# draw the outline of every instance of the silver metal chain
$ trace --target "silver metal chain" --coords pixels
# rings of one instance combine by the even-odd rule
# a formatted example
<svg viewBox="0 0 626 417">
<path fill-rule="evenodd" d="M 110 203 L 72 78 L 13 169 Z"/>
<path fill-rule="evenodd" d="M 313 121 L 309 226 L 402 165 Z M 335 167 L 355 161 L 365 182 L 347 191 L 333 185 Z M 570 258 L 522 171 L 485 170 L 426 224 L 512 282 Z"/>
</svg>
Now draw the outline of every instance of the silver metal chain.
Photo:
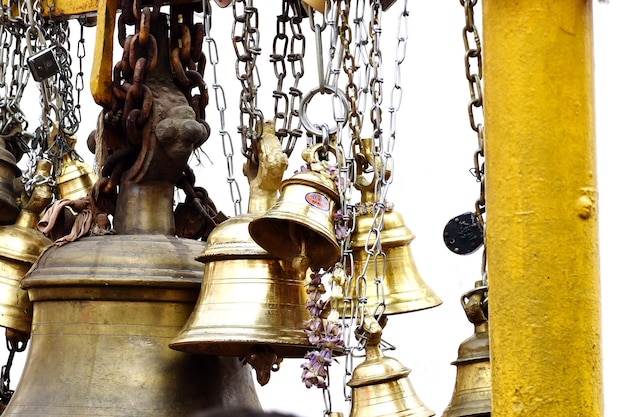
<svg viewBox="0 0 626 417">
<path fill-rule="evenodd" d="M 227 104 L 225 92 L 223 87 L 218 80 L 218 67 L 220 60 L 217 44 L 211 33 L 213 13 L 210 0 L 203 0 L 203 13 L 204 17 L 205 39 L 208 51 L 208 60 L 213 70 L 213 81 L 212 86 L 215 98 L 214 102 L 219 115 L 220 124 L 219 131 L 222 145 L 223 153 L 226 159 L 227 173 L 227 182 L 229 186 L 230 193 L 235 215 L 242 215 L 242 206 L 241 208 L 242 197 L 240 188 L 234 173 L 234 163 L 233 158 L 235 152 L 231 135 L 226 128 L 226 116 Z"/>
</svg>

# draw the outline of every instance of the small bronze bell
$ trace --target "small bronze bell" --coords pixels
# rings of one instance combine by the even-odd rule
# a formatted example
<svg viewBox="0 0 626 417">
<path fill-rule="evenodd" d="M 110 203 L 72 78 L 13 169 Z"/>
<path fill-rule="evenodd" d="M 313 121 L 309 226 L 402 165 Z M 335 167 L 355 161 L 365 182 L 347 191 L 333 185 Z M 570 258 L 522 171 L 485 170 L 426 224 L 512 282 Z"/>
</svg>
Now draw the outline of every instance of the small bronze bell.
<svg viewBox="0 0 626 417">
<path fill-rule="evenodd" d="M 384 214 L 384 223 L 380 236 L 382 248 L 385 255 L 384 288 L 385 314 L 389 315 L 417 311 L 434 307 L 443 303 L 434 292 L 423 280 L 418 271 L 409 244 L 415 237 L 406 226 L 401 215 L 393 210 Z M 367 306 L 371 309 L 377 308 L 376 266 L 372 257 L 368 263 L 366 248 L 371 226 L 374 220 L 372 213 L 357 216 L 352 246 L 353 250 L 355 271 L 359 271 L 366 279 L 365 295 L 367 296 Z M 357 299 L 357 285 L 359 280 L 351 279 L 348 293 L 352 299 Z M 362 272 L 367 262 L 367 271 Z M 359 287 L 359 293 L 364 290 Z"/>
<path fill-rule="evenodd" d="M 457 367 L 457 375 L 453 394 L 450 402 L 441 417 L 487 417 L 491 415 L 491 371 L 489 347 L 489 334 L 488 321 L 481 305 L 481 300 L 485 287 L 478 286 L 478 281 L 476 289 L 462 296 L 462 303 L 469 320 L 475 325 L 475 333 L 460 344 L 456 361 L 451 363 Z"/>
<path fill-rule="evenodd" d="M 57 189 L 58 195 L 60 199 L 76 200 L 86 195 L 96 182 L 96 176 L 90 166 L 84 162 L 72 157 L 70 153 L 66 153 L 62 159 L 62 167 L 60 172 L 56 179 Z"/>
<path fill-rule="evenodd" d="M 20 177 L 22 173 L 17 164 L 15 156 L 6 147 L 5 139 L 0 138 L 0 224 L 12 224 L 16 219 L 20 210 L 15 193 L 14 181 L 16 177 Z"/>
<path fill-rule="evenodd" d="M 278 201 L 264 214 L 250 223 L 249 231 L 252 239 L 271 254 L 290 261 L 302 253 L 302 245 L 306 246 L 306 254 L 312 269 L 325 268 L 334 264 L 340 257 L 340 247 L 335 236 L 334 221 L 335 208 L 339 200 L 337 186 L 329 176 L 316 171 L 299 171 L 281 184 L 281 195 Z M 302 153 L 304 159 L 306 154 L 313 158 L 317 154 L 316 150 L 309 149 Z"/>
<path fill-rule="evenodd" d="M 384 356 L 380 347 L 382 328 L 372 316 L 366 315 L 363 324 L 363 328 L 367 336 L 366 351 L 366 360 L 353 369 L 353 378 L 347 383 L 352 389 L 352 405 L 350 417 L 393 417 L 397 416 L 410 417 L 429 417 L 436 414 L 423 404 L 416 394 L 408 378 L 410 370 L 402 365 L 395 359 Z"/>
<path fill-rule="evenodd" d="M 27 292 L 20 287 L 21 280 L 46 247 L 52 244 L 52 241 L 35 229 L 41 213 L 53 198 L 51 186 L 45 184 L 35 186 L 32 194 L 27 202 L 23 203 L 23 207 L 14 225 L 0 226 L 0 326 L 16 330 L 26 335 L 30 334 L 32 317 L 32 304 L 29 299 Z M 50 175 L 51 163 L 42 159 L 38 164 L 36 173 L 45 177 Z"/>
<path fill-rule="evenodd" d="M 248 232 L 249 224 L 276 201 L 277 190 L 288 162 L 278 140 L 273 134 L 273 124 L 268 124 L 258 145 L 259 151 L 259 165 L 253 174 L 250 161 L 246 166 L 246 173 L 250 179 L 250 191 L 249 214 L 240 215 L 222 222 L 209 234 L 205 251 L 196 259 L 206 264 L 200 295 L 193 312 L 182 331 L 169 345 L 173 349 L 193 353 L 240 357 L 255 368 L 258 382 L 263 385 L 269 381 L 270 371 L 277 369 L 283 357 L 302 357 L 312 348 L 304 331 L 304 321 L 309 318 L 305 305 L 308 298 L 303 282 L 285 262 L 270 254 L 252 240 Z"/>
</svg>

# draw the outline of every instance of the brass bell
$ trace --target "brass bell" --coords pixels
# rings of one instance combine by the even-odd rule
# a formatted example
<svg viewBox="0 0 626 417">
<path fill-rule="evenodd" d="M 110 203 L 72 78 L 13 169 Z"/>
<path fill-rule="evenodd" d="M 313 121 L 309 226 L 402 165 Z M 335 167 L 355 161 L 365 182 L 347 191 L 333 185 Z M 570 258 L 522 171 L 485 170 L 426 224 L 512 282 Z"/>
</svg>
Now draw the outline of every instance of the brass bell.
<svg viewBox="0 0 626 417">
<path fill-rule="evenodd" d="M 182 331 L 169 345 L 172 349 L 195 353 L 246 358 L 250 355 L 257 360 L 264 355 L 269 362 L 260 364 L 247 360 L 256 369 L 261 385 L 269 381 L 269 370 L 276 367 L 278 358 L 303 357 L 307 350 L 312 348 L 303 329 L 303 322 L 309 318 L 305 306 L 307 295 L 302 281 L 279 260 L 269 254 L 248 237 L 248 225 L 255 216 L 248 214 L 231 218 L 218 225 L 210 234 L 203 254 L 195 259 L 205 263 L 205 272 L 199 298 L 193 311 Z"/>
<path fill-rule="evenodd" d="M 305 306 L 308 297 L 304 284 L 295 271 L 284 261 L 269 253 L 252 240 L 248 232 L 249 224 L 276 201 L 277 190 L 288 161 L 276 137 L 266 133 L 258 143 L 260 165 L 257 172 L 251 174 L 250 161 L 246 167 L 248 177 L 255 176 L 250 182 L 250 192 L 249 213 L 231 218 L 221 223 L 209 234 L 205 251 L 195 259 L 205 263 L 204 277 L 198 301 L 184 328 L 169 346 L 173 349 L 193 353 L 240 357 L 255 368 L 258 382 L 263 385 L 269 381 L 270 371 L 277 369 L 283 357 L 302 357 L 312 348 L 304 331 L 304 321 L 310 318 Z"/>
<path fill-rule="evenodd" d="M 68 152 L 62 156 L 62 168 L 56 179 L 57 189 L 58 195 L 60 199 L 76 200 L 87 195 L 89 191 L 95 183 L 97 178 L 92 169 L 88 164 L 75 158 Z"/>
<path fill-rule="evenodd" d="M 380 345 L 382 329 L 376 320 L 370 315 L 366 315 L 363 324 L 363 328 L 367 335 L 366 350 L 366 360 L 353 369 L 353 378 L 347 383 L 352 389 L 352 405 L 349 417 L 390 417 L 394 416 L 413 417 L 429 417 L 435 414 L 417 396 L 408 378 L 410 370 L 395 359 L 384 356 Z"/>
<path fill-rule="evenodd" d="M 357 178 L 356 186 L 361 192 L 360 213 L 356 218 L 352 246 L 353 250 L 355 277 L 365 277 L 365 288 L 361 287 L 363 280 L 351 279 L 347 294 L 354 300 L 367 297 L 367 306 L 370 310 L 375 309 L 384 298 L 385 310 L 376 313 L 389 315 L 417 311 L 434 307 L 439 305 L 443 302 L 423 280 L 418 271 L 409 245 L 415 237 L 405 224 L 402 216 L 389 204 L 382 218 L 382 228 L 376 236 L 371 230 L 381 213 L 374 213 L 375 200 L 374 196 L 375 180 L 367 180 L 363 174 Z M 374 258 L 370 256 L 369 263 L 366 248 L 371 248 L 374 242 L 370 240 L 379 236 L 382 250 L 385 255 L 384 271 L 381 266 L 375 264 Z M 368 161 L 370 165 L 380 167 L 382 163 L 374 161 L 372 138 L 364 138 L 361 142 L 362 161 Z M 378 175 L 390 176 L 391 172 L 387 171 Z M 378 285 L 376 278 L 385 277 Z"/>
<path fill-rule="evenodd" d="M 277 202 L 264 214 L 250 223 L 249 230 L 252 239 L 271 254 L 290 261 L 303 252 L 303 243 L 306 248 L 306 254 L 312 269 L 325 268 L 331 266 L 339 259 L 341 251 L 335 235 L 334 215 L 339 199 L 337 187 L 333 180 L 320 172 L 310 170 L 297 172 L 289 179 L 282 182 L 280 189 L 281 194 Z M 316 155 L 316 150 L 304 150 L 309 155 Z"/>
<path fill-rule="evenodd" d="M 491 371 L 489 345 L 489 333 L 488 320 L 480 305 L 480 299 L 485 288 L 477 285 L 475 290 L 463 295 L 462 303 L 469 320 L 474 324 L 475 328 L 474 334 L 462 342 L 459 347 L 457 360 L 451 363 L 457 367 L 456 383 L 450 403 L 444 411 L 441 417 L 487 417 L 491 415 Z"/>
<path fill-rule="evenodd" d="M 6 147 L 5 139 L 0 138 L 0 224 L 12 224 L 16 219 L 20 210 L 16 196 L 14 182 L 15 178 L 21 176 L 22 172 L 17 165 L 16 157 Z"/>
<path fill-rule="evenodd" d="M 404 223 L 402 216 L 397 211 L 390 211 L 384 214 L 383 227 L 380 234 L 381 246 L 385 256 L 384 280 L 382 284 L 384 289 L 385 314 L 389 315 L 417 311 L 434 307 L 439 305 L 443 302 L 423 280 L 418 271 L 409 244 L 415 237 Z M 359 271 L 366 280 L 366 288 L 357 288 L 360 280 L 354 279 L 350 280 L 349 295 L 353 300 L 362 295 L 363 289 L 367 298 L 367 307 L 374 310 L 377 306 L 376 266 L 372 257 L 367 263 L 368 254 L 365 249 L 368 244 L 367 240 L 374 220 L 372 213 L 357 216 L 352 245 L 355 271 Z M 363 271 L 367 265 L 367 270 Z"/>
<path fill-rule="evenodd" d="M 32 304 L 29 299 L 27 292 L 20 287 L 21 280 L 44 250 L 53 242 L 36 229 L 41 213 L 52 199 L 52 188 L 46 184 L 36 185 L 30 198 L 23 206 L 14 225 L 0 226 L 0 326 L 15 330 L 26 335 L 30 334 L 32 317 Z M 50 173 L 51 163 L 42 159 L 38 164 L 36 173 L 47 177 Z"/>
</svg>

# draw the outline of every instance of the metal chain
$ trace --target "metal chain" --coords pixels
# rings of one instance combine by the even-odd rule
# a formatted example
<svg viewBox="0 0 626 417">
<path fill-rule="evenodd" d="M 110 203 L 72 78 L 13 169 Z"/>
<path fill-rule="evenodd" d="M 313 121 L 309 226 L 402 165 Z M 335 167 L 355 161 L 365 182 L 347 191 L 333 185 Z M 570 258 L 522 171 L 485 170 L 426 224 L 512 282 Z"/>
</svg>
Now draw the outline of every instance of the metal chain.
<svg viewBox="0 0 626 417">
<path fill-rule="evenodd" d="M 257 143 L 262 134 L 264 119 L 262 112 L 257 108 L 257 92 L 261 85 L 261 81 L 256 64 L 256 59 L 261 54 L 258 10 L 253 5 L 253 0 L 234 0 L 232 9 L 234 18 L 231 36 L 237 59 L 236 76 L 241 83 L 240 106 L 240 124 L 238 129 L 241 133 L 242 143 L 242 154 L 253 162 L 258 164 L 258 156 Z"/>
<path fill-rule="evenodd" d="M 303 135 L 300 127 L 299 110 L 303 92 L 299 89 L 299 82 L 304 74 L 304 59 L 306 40 L 301 27 L 303 17 L 301 8 L 298 1 L 290 0 L 282 0 L 282 13 L 277 18 L 276 32 L 273 42 L 270 61 L 273 65 L 275 75 L 277 79 L 277 86 L 273 93 L 274 103 L 274 116 L 275 134 L 283 143 L 283 151 L 290 156 L 296 144 L 297 139 Z M 294 79 L 292 85 L 289 89 L 289 97 L 283 91 L 283 82 L 287 75 L 287 67 L 285 59 L 290 63 L 291 72 Z M 291 37 L 286 31 L 288 27 Z"/>
<path fill-rule="evenodd" d="M 484 232 L 485 212 L 486 205 L 485 198 L 484 141 L 484 127 L 481 121 L 484 120 L 483 108 L 482 79 L 483 70 L 482 65 L 482 51 L 479 31 L 475 23 L 474 10 L 478 0 L 460 0 L 460 4 L 464 7 L 465 17 L 465 24 L 463 28 L 463 39 L 465 50 L 464 58 L 466 79 L 467 79 L 470 93 L 470 100 L 467 106 L 470 126 L 477 136 L 478 147 L 473 156 L 474 166 L 471 171 L 476 180 L 480 185 L 479 196 L 475 203 L 475 216 L 481 225 Z M 483 285 L 487 285 L 486 249 L 483 245 L 483 257 L 481 271 Z"/>
<path fill-rule="evenodd" d="M 219 56 L 217 44 L 211 33 L 213 13 L 210 0 L 203 0 L 203 6 L 205 37 L 208 53 L 208 61 L 213 70 L 213 81 L 212 86 L 214 93 L 216 108 L 219 114 L 220 125 L 219 132 L 222 145 L 223 153 L 226 159 L 227 173 L 227 182 L 229 186 L 231 198 L 234 208 L 235 215 L 240 215 L 242 211 L 241 203 L 242 199 L 240 188 L 234 173 L 234 166 L 233 157 L 235 153 L 231 135 L 226 129 L 226 116 L 227 104 L 225 92 L 223 87 L 218 80 L 218 72 Z"/>
</svg>

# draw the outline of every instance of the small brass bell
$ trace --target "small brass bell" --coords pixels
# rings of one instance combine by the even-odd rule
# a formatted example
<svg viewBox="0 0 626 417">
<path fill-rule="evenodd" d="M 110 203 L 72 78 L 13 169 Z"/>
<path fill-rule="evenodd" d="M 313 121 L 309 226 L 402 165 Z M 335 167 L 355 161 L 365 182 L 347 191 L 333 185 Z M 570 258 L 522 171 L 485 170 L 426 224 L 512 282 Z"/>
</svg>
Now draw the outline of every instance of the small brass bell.
<svg viewBox="0 0 626 417">
<path fill-rule="evenodd" d="M 57 191 L 60 199 L 75 200 L 85 196 L 96 182 L 96 176 L 90 166 L 86 163 L 72 157 L 70 153 L 66 153 L 62 159 L 62 167 L 60 172 L 56 179 Z"/>
<path fill-rule="evenodd" d="M 382 328 L 371 315 L 366 315 L 364 320 L 363 327 L 367 335 L 366 352 L 366 360 L 353 369 L 353 378 L 347 383 L 352 389 L 352 405 L 350 417 L 390 417 L 394 416 L 413 417 L 429 417 L 436 414 L 421 402 L 416 394 L 408 378 L 410 370 L 402 365 L 395 359 L 384 356 L 380 347 Z"/>
<path fill-rule="evenodd" d="M 56 173 L 56 178 L 57 194 L 59 199 L 76 200 L 85 196 L 96 182 L 97 178 L 91 167 L 77 156 L 73 150 L 77 140 L 75 136 L 68 136 L 64 138 L 66 145 L 70 147 L 70 151 L 65 149 L 61 161 L 61 166 L 60 171 Z M 54 140 L 59 134 L 58 127 L 55 125 L 51 134 L 51 146 L 57 148 L 54 144 Z M 61 149 L 56 150 L 61 152 Z"/>
<path fill-rule="evenodd" d="M 46 184 L 36 186 L 30 198 L 24 205 L 14 225 L 0 226 L 0 326 L 13 329 L 26 335 L 30 334 L 32 315 L 32 304 L 29 299 L 27 292 L 20 287 L 21 280 L 46 247 L 52 244 L 52 241 L 35 229 L 41 213 L 52 199 L 52 188 Z M 36 173 L 47 177 L 50 173 L 51 165 L 48 161 L 42 160 L 38 163 Z"/>
<path fill-rule="evenodd" d="M 477 286 L 475 290 L 465 294 L 462 298 L 462 303 L 469 320 L 474 324 L 475 328 L 474 334 L 460 344 L 456 361 L 451 363 L 457 367 L 457 375 L 453 394 L 450 402 L 441 417 L 487 417 L 491 415 L 491 370 L 489 346 L 489 332 L 488 321 L 481 305 L 482 294 L 486 287 Z"/>
<path fill-rule="evenodd" d="M 0 138 L 0 224 L 12 224 L 16 219 L 20 210 L 16 197 L 14 183 L 15 178 L 21 176 L 22 172 L 17 165 L 16 157 L 6 147 L 5 139 Z"/>
<path fill-rule="evenodd" d="M 269 253 L 252 240 L 248 231 L 251 222 L 266 211 L 276 200 L 277 190 L 288 162 L 277 138 L 268 133 L 274 129 L 272 123 L 259 142 L 259 166 L 253 174 L 250 161 L 246 167 L 246 173 L 250 179 L 250 192 L 249 213 L 231 218 L 221 223 L 209 234 L 205 251 L 196 259 L 205 263 L 205 272 L 199 298 L 193 312 L 182 331 L 169 345 L 173 349 L 193 353 L 240 357 L 255 368 L 258 382 L 263 385 L 269 381 L 270 371 L 276 371 L 283 357 L 302 357 L 312 348 L 304 331 L 304 321 L 309 318 L 305 305 L 308 298 L 304 284 L 295 272 L 284 261 Z"/>
<path fill-rule="evenodd" d="M 271 254 L 290 261 L 302 253 L 303 242 L 306 247 L 306 253 L 312 269 L 325 268 L 334 264 L 340 257 L 340 247 L 335 236 L 334 214 L 339 198 L 337 187 L 333 180 L 328 176 L 316 171 L 299 171 L 289 179 L 282 182 L 280 190 L 281 194 L 279 200 L 264 214 L 250 223 L 249 231 L 252 239 Z M 317 153 L 317 149 L 303 151 L 303 158 L 307 155 L 314 158 Z"/>
<path fill-rule="evenodd" d="M 382 249 L 385 254 L 384 287 L 385 314 L 389 315 L 417 311 L 434 307 L 439 305 L 443 302 L 423 280 L 418 271 L 409 244 L 415 237 L 406 226 L 401 215 L 393 210 L 384 214 L 384 223 L 380 236 Z M 367 262 L 368 255 L 366 251 L 367 241 L 374 218 L 372 214 L 368 213 L 357 217 L 352 247 L 353 251 L 355 271 L 363 271 L 367 263 L 367 271 L 361 273 L 367 280 L 365 291 L 367 298 L 367 305 L 371 310 L 377 307 L 376 266 L 373 259 Z M 348 292 L 349 296 L 353 299 L 357 299 L 357 288 L 358 280 L 352 278 Z"/>
</svg>

